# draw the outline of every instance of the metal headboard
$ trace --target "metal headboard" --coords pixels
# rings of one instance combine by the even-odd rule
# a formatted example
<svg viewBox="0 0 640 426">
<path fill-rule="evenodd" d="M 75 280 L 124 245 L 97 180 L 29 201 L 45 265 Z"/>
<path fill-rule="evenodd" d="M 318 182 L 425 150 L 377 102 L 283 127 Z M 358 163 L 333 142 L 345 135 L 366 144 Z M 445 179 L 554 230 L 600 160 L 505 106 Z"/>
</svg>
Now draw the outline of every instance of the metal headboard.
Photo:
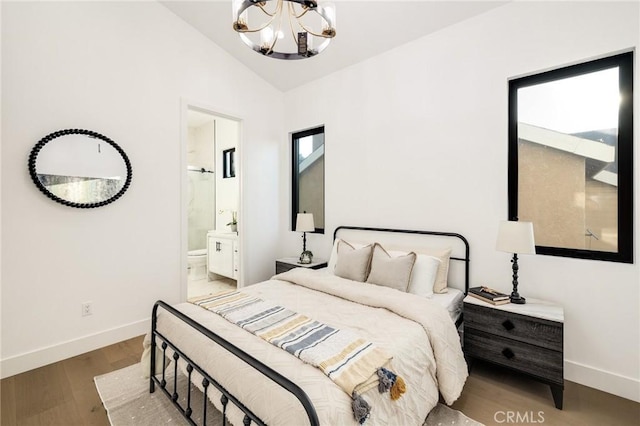
<svg viewBox="0 0 640 426">
<path fill-rule="evenodd" d="M 464 257 L 457 256 L 453 256 L 449 259 L 464 262 L 464 293 L 467 294 L 469 288 L 470 276 L 470 251 L 469 244 L 466 238 L 460 234 L 451 232 L 412 230 L 368 227 L 352 226 L 340 226 L 335 229 L 333 236 L 333 241 L 335 241 L 340 230 L 345 230 L 368 231 L 390 233 L 407 234 L 430 235 L 441 237 L 448 237 L 460 240 L 464 245 Z"/>
</svg>

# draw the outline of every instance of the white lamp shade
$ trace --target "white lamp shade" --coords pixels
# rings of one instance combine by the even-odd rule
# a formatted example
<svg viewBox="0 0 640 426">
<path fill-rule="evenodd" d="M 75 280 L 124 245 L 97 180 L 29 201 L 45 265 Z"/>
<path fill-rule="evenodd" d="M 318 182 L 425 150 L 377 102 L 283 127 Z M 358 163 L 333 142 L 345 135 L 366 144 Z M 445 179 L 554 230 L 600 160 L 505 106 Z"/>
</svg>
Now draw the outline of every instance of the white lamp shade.
<svg viewBox="0 0 640 426">
<path fill-rule="evenodd" d="M 496 250 L 506 252 L 520 254 L 535 254 L 535 243 L 534 238 L 533 225 L 531 222 L 509 221 L 501 221 L 499 227 L 496 246 Z"/>
<path fill-rule="evenodd" d="M 295 231 L 300 232 L 311 232 L 315 231 L 314 221 L 313 214 L 309 213 L 297 213 L 296 227 Z"/>
</svg>

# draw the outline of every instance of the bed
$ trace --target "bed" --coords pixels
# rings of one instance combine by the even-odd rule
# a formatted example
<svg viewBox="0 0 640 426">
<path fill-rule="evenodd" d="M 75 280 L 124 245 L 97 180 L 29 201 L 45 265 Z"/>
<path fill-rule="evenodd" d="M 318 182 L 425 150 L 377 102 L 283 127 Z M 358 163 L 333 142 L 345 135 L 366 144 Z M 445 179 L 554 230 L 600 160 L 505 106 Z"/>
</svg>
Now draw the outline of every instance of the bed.
<svg viewBox="0 0 640 426">
<path fill-rule="evenodd" d="M 378 425 L 385 424 L 422 425 L 427 415 L 440 398 L 450 405 L 458 398 L 468 374 L 456 328 L 462 321 L 461 302 L 469 286 L 469 245 L 464 237 L 454 233 L 341 226 L 334 232 L 334 245 L 328 267 L 322 270 L 294 269 L 228 295 L 218 295 L 172 306 L 160 301 L 153 308 L 151 333 L 146 337 L 143 358 L 150 371 L 150 393 L 159 387 L 193 425 L 194 410 L 206 410 L 206 403 L 201 407 L 191 407 L 191 394 L 196 388 L 205 393 L 227 422 L 234 424 L 319 425 Z M 245 312 L 247 307 L 229 309 L 228 300 L 252 300 L 252 307 L 266 302 L 345 335 L 353 336 L 386 357 L 369 381 L 356 381 L 357 386 L 348 385 L 324 371 L 259 335 L 237 326 L 224 312 Z M 187 395 L 179 395 L 175 379 L 178 374 L 185 374 L 193 385 L 186 389 Z M 377 282 L 361 282 L 361 266 L 366 252 L 370 250 L 367 277 L 377 277 Z M 404 292 L 392 287 L 398 282 L 404 282 L 409 262 L 409 283 Z M 365 357 L 359 350 L 357 356 L 345 355 L 350 363 Z M 165 376 L 167 369 L 173 369 L 173 383 Z M 426 276 L 428 287 L 413 279 Z M 443 267 L 445 284 L 442 288 Z"/>
</svg>

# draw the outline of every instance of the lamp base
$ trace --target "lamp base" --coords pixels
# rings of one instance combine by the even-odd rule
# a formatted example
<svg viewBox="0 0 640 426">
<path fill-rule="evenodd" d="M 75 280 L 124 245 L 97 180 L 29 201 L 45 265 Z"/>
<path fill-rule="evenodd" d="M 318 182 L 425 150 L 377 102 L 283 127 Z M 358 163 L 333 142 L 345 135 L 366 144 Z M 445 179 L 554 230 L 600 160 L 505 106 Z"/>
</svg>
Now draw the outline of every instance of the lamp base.
<svg viewBox="0 0 640 426">
<path fill-rule="evenodd" d="M 518 295 L 519 296 L 515 296 L 511 295 L 510 298 L 510 302 L 516 304 L 526 304 L 526 299 Z"/>
<path fill-rule="evenodd" d="M 312 263 L 312 260 L 313 256 L 312 252 L 306 250 L 304 251 L 303 251 L 299 258 L 299 259 L 298 263 L 303 264 L 308 264 Z"/>
<path fill-rule="evenodd" d="M 517 275 L 519 267 L 517 261 L 518 260 L 517 253 L 514 253 L 512 261 L 513 281 L 512 279 L 513 290 L 510 296 L 510 302 L 516 304 L 526 304 L 526 299 L 520 296 L 518 292 L 518 275 Z"/>
</svg>

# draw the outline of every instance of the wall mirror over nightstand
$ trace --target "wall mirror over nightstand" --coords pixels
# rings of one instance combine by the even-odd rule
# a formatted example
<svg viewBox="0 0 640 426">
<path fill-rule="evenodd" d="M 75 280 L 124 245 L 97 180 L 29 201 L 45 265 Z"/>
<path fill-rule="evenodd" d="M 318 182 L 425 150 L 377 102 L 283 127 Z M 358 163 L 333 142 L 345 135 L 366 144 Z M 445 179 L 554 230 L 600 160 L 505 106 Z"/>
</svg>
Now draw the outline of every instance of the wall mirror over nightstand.
<svg viewBox="0 0 640 426">
<path fill-rule="evenodd" d="M 325 222 L 324 215 L 325 211 L 324 196 L 325 169 L 324 165 L 325 157 L 325 131 L 324 126 L 297 132 L 291 134 L 292 144 L 292 197 L 291 230 L 296 230 L 297 214 L 302 212 L 313 214 L 314 222 L 314 233 L 324 234 Z"/>
<path fill-rule="evenodd" d="M 541 254 L 633 263 L 633 51 L 510 80 L 509 85 L 509 220 L 533 221 L 536 232 L 536 253 Z"/>
</svg>

